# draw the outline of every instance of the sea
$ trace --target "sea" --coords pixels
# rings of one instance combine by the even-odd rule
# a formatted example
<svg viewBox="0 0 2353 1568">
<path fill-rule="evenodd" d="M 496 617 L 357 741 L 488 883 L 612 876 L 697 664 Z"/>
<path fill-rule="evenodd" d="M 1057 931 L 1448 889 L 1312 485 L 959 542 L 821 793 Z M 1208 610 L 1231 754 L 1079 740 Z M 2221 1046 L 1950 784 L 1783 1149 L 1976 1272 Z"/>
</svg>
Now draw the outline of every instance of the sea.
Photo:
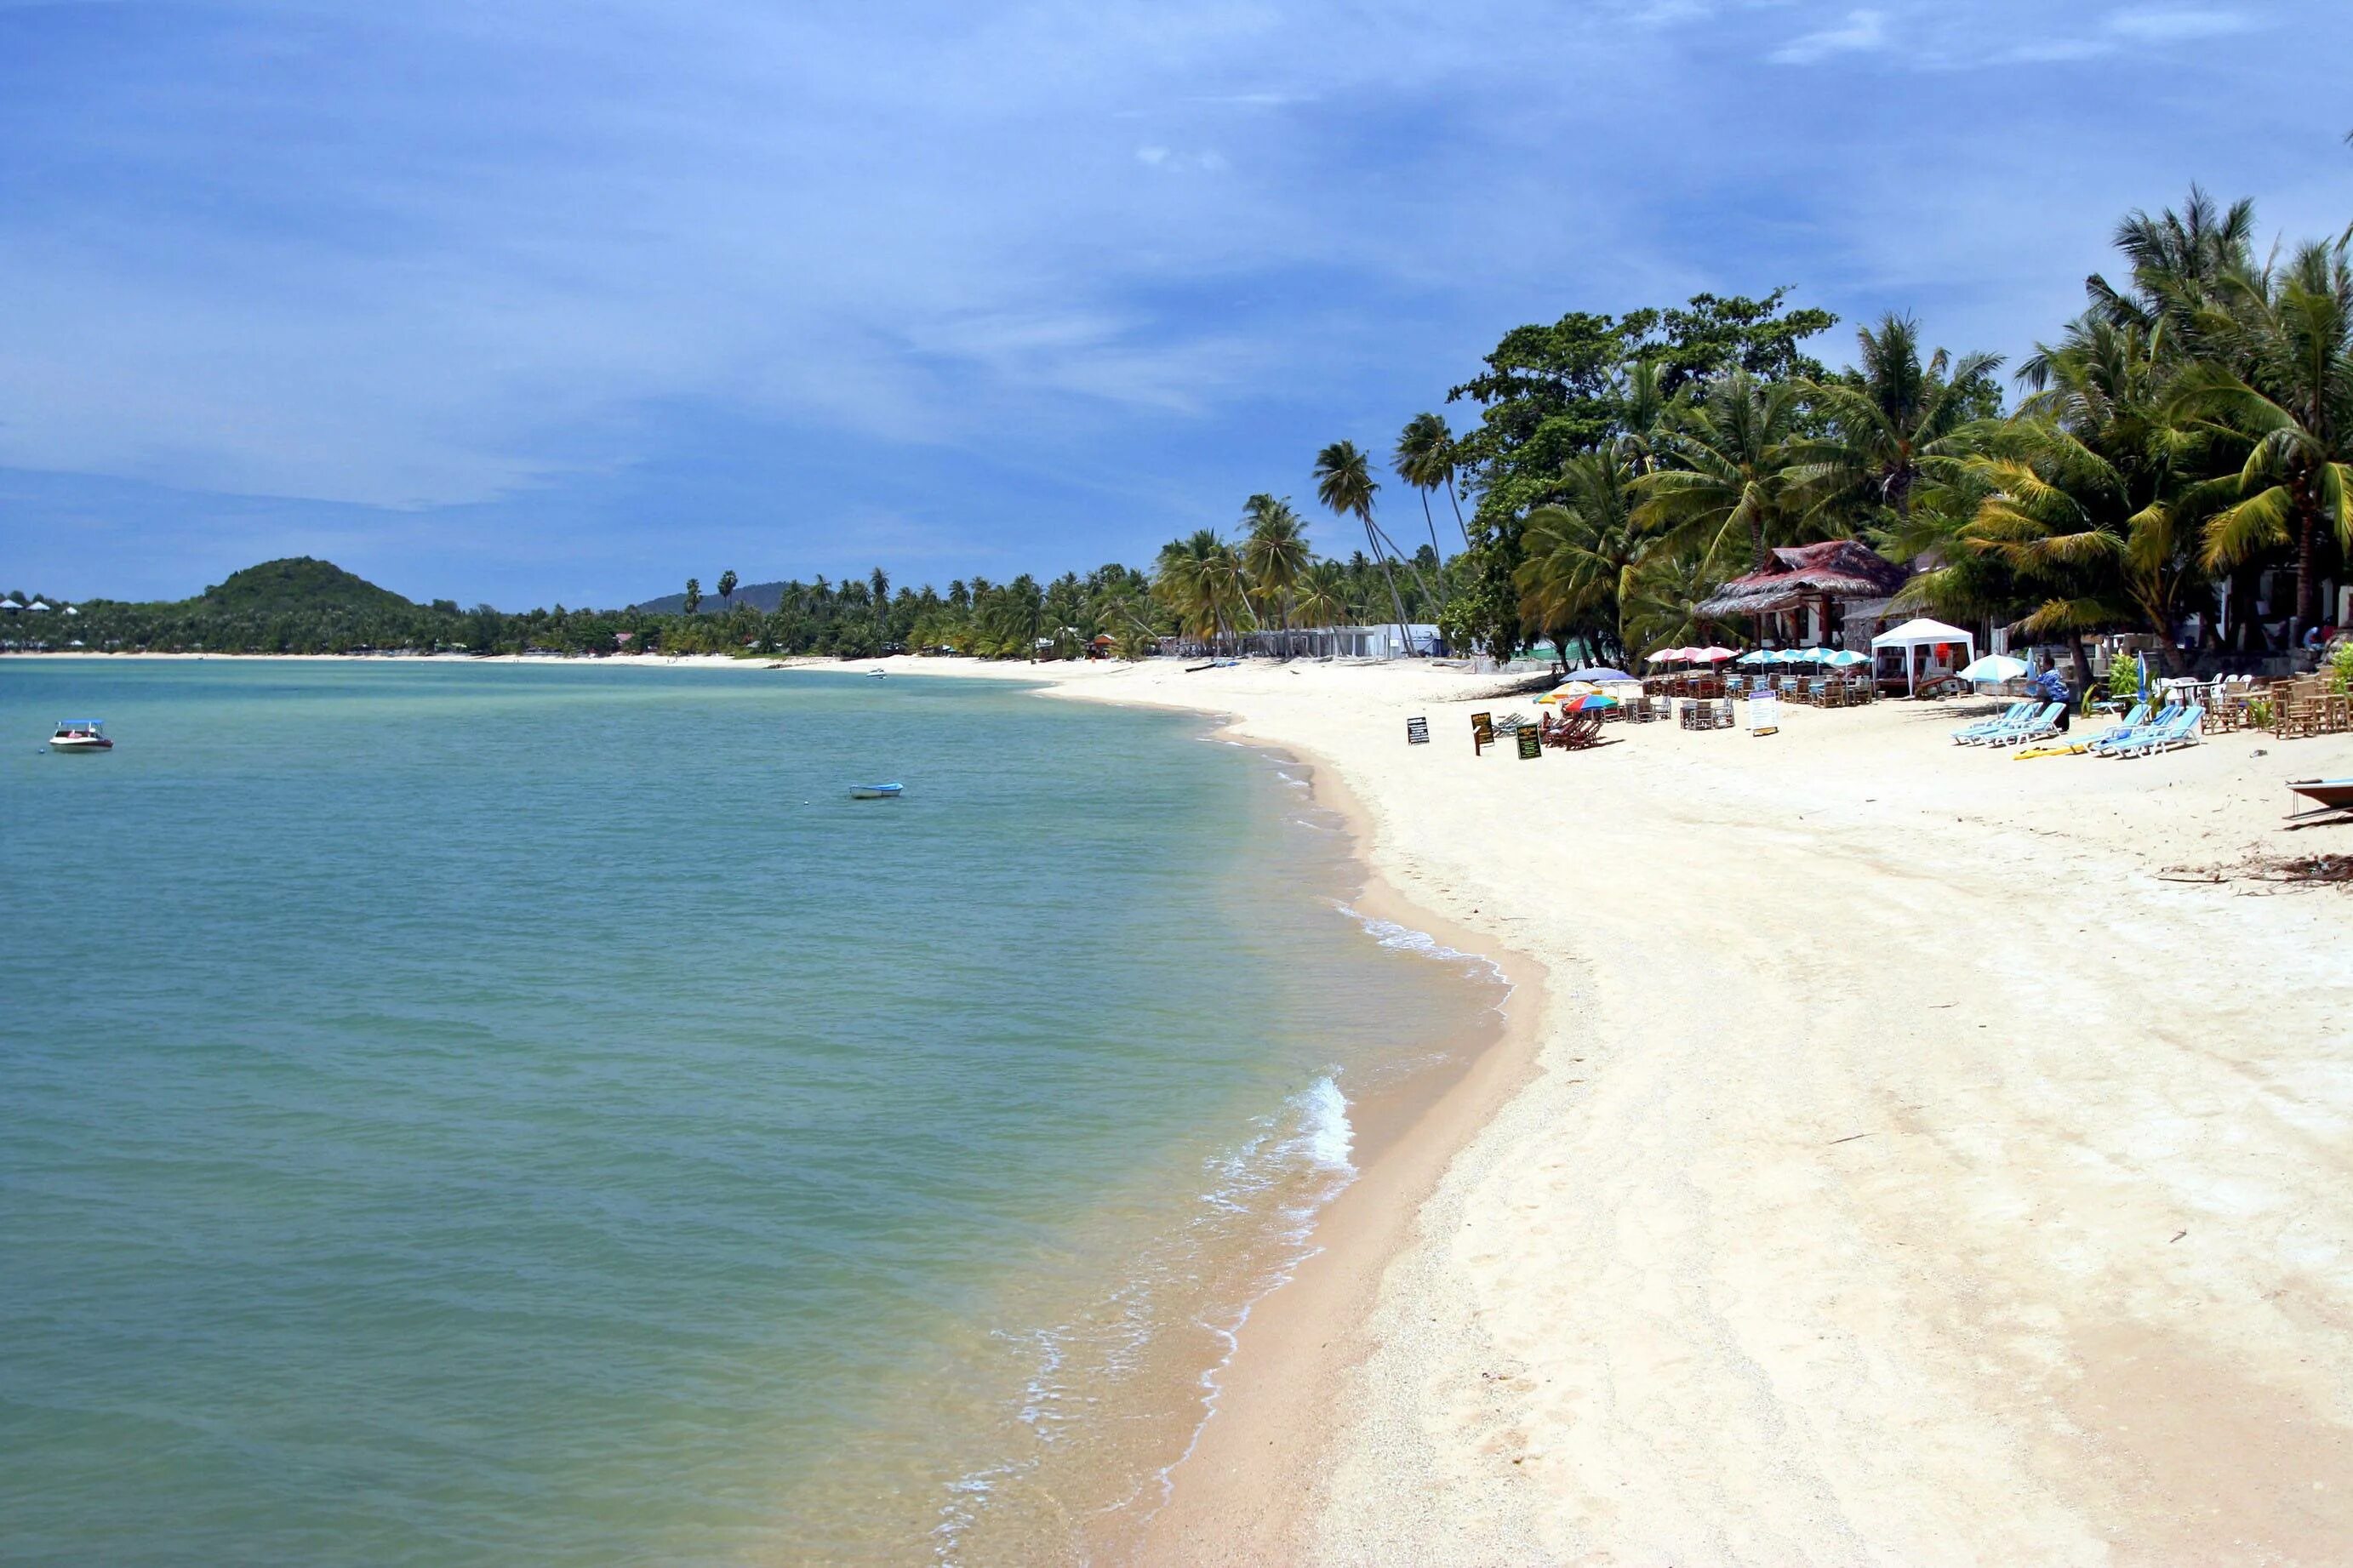
<svg viewBox="0 0 2353 1568">
<path fill-rule="evenodd" d="M 1061 701 L 1009 683 L 831 670 L 312 660 L 0 659 L 0 1561 L 14 1564 L 1055 1563 L 1121 1561 L 1181 1474 L 1247 1314 L 1314 1247 L 1314 1220 L 1365 1159 L 1351 1106 L 1444 1069 L 1493 1019 L 1504 986 L 1482 962 L 1353 913 L 1357 875 L 1344 824 L 1312 803 L 1301 763 L 1219 740 L 1201 718 Z M 112 753 L 61 757 L 42 743 L 60 717 L 106 720 Z M 889 780 L 901 798 L 854 801 L 850 785 Z"/>
</svg>

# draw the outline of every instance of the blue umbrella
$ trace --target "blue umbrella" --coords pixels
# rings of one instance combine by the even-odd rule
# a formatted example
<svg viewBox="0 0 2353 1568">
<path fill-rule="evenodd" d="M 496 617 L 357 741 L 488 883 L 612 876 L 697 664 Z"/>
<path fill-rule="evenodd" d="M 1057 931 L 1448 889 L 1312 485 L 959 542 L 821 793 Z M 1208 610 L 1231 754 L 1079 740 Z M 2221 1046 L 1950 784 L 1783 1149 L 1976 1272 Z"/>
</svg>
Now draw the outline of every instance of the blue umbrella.
<svg viewBox="0 0 2353 1568">
<path fill-rule="evenodd" d="M 1584 680 L 1597 683 L 1630 681 L 1634 679 L 1618 669 L 1608 667 L 1584 667 L 1571 671 L 1565 677 L 1564 680 Z"/>
<path fill-rule="evenodd" d="M 1778 656 L 1770 649 L 1757 648 L 1741 657 L 1736 662 L 1746 665 L 1763 665 L 1776 662 Z"/>
</svg>

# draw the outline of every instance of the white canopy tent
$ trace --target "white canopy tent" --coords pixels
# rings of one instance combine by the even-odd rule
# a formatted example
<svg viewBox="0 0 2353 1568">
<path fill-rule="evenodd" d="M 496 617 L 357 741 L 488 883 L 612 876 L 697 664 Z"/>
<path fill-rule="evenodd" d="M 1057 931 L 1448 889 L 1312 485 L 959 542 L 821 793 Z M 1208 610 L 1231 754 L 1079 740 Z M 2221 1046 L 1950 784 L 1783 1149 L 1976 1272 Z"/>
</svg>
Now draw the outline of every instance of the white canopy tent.
<svg viewBox="0 0 2353 1568">
<path fill-rule="evenodd" d="M 1932 619 L 1916 618 L 1872 637 L 1873 651 L 1884 648 L 1901 648 L 1904 653 L 1908 693 L 1916 689 L 1916 666 L 1914 651 L 1922 647 L 1960 644 L 1968 650 L 1968 658 L 1957 662 L 1956 667 L 1975 660 L 1974 637 L 1968 632 Z"/>
</svg>

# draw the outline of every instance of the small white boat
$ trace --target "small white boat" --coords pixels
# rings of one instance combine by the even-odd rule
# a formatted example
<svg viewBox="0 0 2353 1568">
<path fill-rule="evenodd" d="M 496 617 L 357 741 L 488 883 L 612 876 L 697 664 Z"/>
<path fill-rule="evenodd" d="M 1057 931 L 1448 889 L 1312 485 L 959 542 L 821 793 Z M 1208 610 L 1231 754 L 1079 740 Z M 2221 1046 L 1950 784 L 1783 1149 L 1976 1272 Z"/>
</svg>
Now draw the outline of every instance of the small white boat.
<svg viewBox="0 0 2353 1568">
<path fill-rule="evenodd" d="M 881 668 L 874 668 L 867 672 L 870 678 L 882 679 L 887 677 L 888 672 Z"/>
<path fill-rule="evenodd" d="M 114 742 L 103 733 L 103 721 L 92 719 L 68 719 L 60 721 L 48 744 L 53 752 L 98 752 L 111 750 Z"/>
<path fill-rule="evenodd" d="M 851 786 L 850 796 L 854 799 L 876 799 L 897 798 L 903 791 L 904 784 L 895 783 L 861 784 Z"/>
</svg>

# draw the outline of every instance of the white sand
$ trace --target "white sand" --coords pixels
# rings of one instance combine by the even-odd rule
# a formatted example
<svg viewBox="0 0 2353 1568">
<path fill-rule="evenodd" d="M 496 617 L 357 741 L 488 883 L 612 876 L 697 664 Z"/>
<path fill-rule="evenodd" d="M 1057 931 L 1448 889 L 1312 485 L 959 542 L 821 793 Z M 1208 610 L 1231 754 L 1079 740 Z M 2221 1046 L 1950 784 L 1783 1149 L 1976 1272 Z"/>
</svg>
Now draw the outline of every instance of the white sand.
<svg viewBox="0 0 2353 1568">
<path fill-rule="evenodd" d="M 1371 861 L 1396 889 L 1514 961 L 1550 971 L 1533 1074 L 1451 1161 L 1385 1262 L 1352 1293 L 1365 1320 L 1244 1349 L 1151 1553 L 1164 1560 L 1355 1563 L 2313 1563 L 2353 1561 L 2353 911 L 2347 890 L 2164 880 L 2165 868 L 2353 846 L 2353 826 L 2281 833 L 2285 778 L 2353 774 L 2353 740 L 2232 735 L 2154 760 L 2021 760 L 1947 742 L 1961 710 L 1927 703 L 1788 714 L 1778 737 L 1622 725 L 1593 753 L 1472 757 L 1467 717 L 1472 678 L 1409 668 L 1250 667 L 1191 674 L 1166 665 L 1046 670 L 1070 694 L 1229 711 L 1242 734 L 1299 748 L 1339 770 L 1368 823 Z M 1436 743 L 1404 744 L 1407 715 L 1428 713 Z"/>
</svg>

